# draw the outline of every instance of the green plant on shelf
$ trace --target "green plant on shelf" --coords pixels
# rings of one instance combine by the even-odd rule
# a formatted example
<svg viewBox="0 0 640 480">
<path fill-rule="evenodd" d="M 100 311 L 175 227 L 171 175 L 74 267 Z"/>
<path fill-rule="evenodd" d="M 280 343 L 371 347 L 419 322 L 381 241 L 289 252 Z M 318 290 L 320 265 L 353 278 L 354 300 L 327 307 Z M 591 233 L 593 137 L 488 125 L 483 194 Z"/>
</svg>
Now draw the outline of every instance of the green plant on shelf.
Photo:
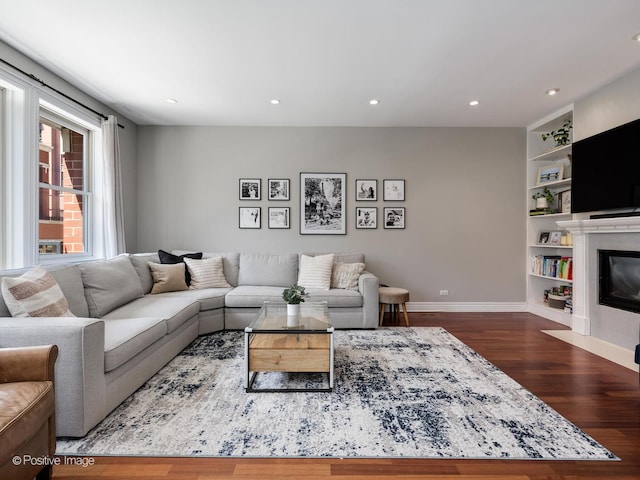
<svg viewBox="0 0 640 480">
<path fill-rule="evenodd" d="M 546 133 L 541 133 L 542 140 L 545 141 L 550 138 L 553 138 L 556 147 L 564 146 L 570 144 L 570 131 L 572 128 L 572 119 L 569 119 L 564 122 L 562 126 L 556 130 Z"/>
<path fill-rule="evenodd" d="M 536 201 L 536 210 L 543 210 L 548 213 L 554 213 L 555 211 L 553 208 L 554 202 L 557 194 L 551 191 L 546 187 L 540 192 L 536 192 L 531 198 Z"/>
</svg>

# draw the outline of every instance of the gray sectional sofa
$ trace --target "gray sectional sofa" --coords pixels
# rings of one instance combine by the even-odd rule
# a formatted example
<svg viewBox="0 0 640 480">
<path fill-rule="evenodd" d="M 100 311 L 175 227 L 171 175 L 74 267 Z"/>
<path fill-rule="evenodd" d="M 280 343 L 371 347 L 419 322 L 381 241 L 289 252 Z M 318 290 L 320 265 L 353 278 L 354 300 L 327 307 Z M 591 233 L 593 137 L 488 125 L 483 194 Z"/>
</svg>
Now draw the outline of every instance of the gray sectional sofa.
<svg viewBox="0 0 640 480">
<path fill-rule="evenodd" d="M 57 436 L 82 437 L 198 336 L 226 329 L 243 329 L 255 318 L 264 301 L 281 302 L 283 288 L 297 281 L 300 254 L 204 253 L 203 258 L 222 257 L 224 274 L 231 287 L 194 289 L 156 294 L 150 294 L 154 282 L 148 262 L 159 263 L 158 254 L 131 254 L 97 262 L 60 265 L 48 269 L 59 285 L 75 317 L 26 317 L 13 318 L 0 295 L 0 347 L 10 347 L 49 344 L 58 344 L 59 355 L 55 370 Z M 378 278 L 365 270 L 359 276 L 357 290 L 340 289 L 320 290 L 310 289 L 308 301 L 327 301 L 333 325 L 337 328 L 376 328 L 378 321 Z M 364 254 L 335 254 L 335 262 L 364 263 Z M 2 272 L 0 276 L 17 276 L 24 272 Z M 187 252 L 173 251 L 176 256 Z"/>
</svg>

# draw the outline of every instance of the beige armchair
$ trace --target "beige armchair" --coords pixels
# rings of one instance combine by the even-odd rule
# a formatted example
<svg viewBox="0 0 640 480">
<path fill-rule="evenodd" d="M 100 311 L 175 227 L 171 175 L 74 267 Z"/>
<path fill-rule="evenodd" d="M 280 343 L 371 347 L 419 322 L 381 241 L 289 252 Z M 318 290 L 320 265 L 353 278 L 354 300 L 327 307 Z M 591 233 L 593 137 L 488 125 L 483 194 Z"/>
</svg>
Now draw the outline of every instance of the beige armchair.
<svg viewBox="0 0 640 480">
<path fill-rule="evenodd" d="M 54 376 L 54 366 L 59 351 L 56 345 L 15 348 L 0 348 L 0 479 L 50 479 L 52 474 L 51 462 L 56 447 L 55 426 Z"/>
</svg>

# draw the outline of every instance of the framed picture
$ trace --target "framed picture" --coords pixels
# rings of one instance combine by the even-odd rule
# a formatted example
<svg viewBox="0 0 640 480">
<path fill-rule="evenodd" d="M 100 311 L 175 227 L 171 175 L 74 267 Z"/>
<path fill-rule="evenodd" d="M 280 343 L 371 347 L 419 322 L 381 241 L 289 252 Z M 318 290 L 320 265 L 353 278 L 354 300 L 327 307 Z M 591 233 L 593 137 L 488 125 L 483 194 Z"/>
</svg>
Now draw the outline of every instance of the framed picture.
<svg viewBox="0 0 640 480">
<path fill-rule="evenodd" d="M 239 178 L 239 200 L 261 200 L 261 179 Z"/>
<path fill-rule="evenodd" d="M 377 207 L 356 207 L 356 229 L 377 229 Z"/>
<path fill-rule="evenodd" d="M 384 229 L 405 229 L 405 207 L 392 208 L 386 207 L 384 209 Z"/>
<path fill-rule="evenodd" d="M 541 185 L 562 180 L 564 171 L 564 165 L 561 163 L 555 163 L 555 164 L 544 166 L 539 168 L 538 172 L 537 181 L 537 185 Z"/>
<path fill-rule="evenodd" d="M 277 201 L 280 200 L 285 201 L 290 200 L 290 179 L 268 179 L 268 200 L 273 200 Z"/>
<path fill-rule="evenodd" d="M 545 232 L 540 232 L 538 242 L 538 244 L 544 245 L 549 243 L 550 232 Z"/>
<path fill-rule="evenodd" d="M 549 242 L 547 242 L 551 245 L 559 245 L 561 244 L 561 240 L 562 232 L 560 231 L 553 231 L 549 232 Z"/>
<path fill-rule="evenodd" d="M 383 179 L 383 201 L 405 201 L 405 180 L 401 179 Z"/>
<path fill-rule="evenodd" d="M 571 190 L 566 190 L 558 193 L 558 211 L 561 213 L 571 213 Z"/>
<path fill-rule="evenodd" d="M 346 173 L 300 173 L 300 234 L 346 234 Z"/>
<path fill-rule="evenodd" d="M 290 228 L 290 207 L 268 207 L 268 229 L 286 229 Z"/>
<path fill-rule="evenodd" d="M 261 207 L 239 207 L 239 228 L 244 229 L 261 229 Z"/>
<path fill-rule="evenodd" d="M 373 179 L 356 179 L 356 201 L 377 201 L 377 180 Z"/>
</svg>

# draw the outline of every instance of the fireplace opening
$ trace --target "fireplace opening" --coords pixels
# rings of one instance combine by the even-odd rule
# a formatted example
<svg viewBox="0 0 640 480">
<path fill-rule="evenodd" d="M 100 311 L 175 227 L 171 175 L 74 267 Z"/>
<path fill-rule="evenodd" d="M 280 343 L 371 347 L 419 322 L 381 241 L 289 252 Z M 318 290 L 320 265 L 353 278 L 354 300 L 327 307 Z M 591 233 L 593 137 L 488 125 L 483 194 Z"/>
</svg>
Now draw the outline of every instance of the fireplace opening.
<svg viewBox="0 0 640 480">
<path fill-rule="evenodd" d="M 611 250 L 598 250 L 599 264 L 599 304 L 637 313 L 640 313 L 640 252 Z"/>
</svg>

